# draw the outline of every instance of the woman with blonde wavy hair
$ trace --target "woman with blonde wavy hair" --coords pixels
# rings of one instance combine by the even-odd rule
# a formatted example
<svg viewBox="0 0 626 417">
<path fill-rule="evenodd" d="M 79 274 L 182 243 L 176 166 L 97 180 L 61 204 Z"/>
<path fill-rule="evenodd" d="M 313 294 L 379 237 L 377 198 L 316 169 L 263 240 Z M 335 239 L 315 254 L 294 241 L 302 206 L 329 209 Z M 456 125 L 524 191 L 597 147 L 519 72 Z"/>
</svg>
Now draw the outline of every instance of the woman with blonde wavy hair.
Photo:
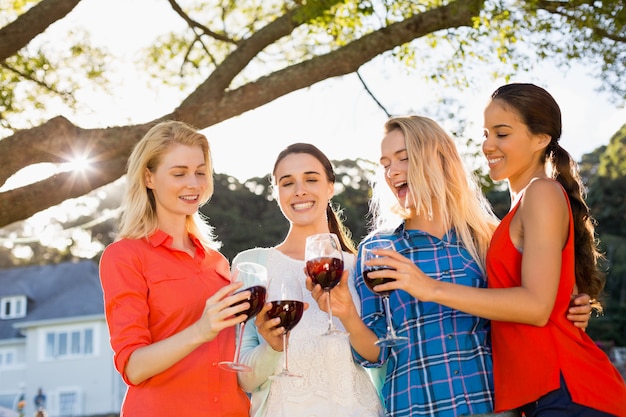
<svg viewBox="0 0 626 417">
<path fill-rule="evenodd" d="M 381 238 L 391 239 L 397 253 L 439 279 L 469 286 L 485 287 L 484 260 L 490 239 L 498 221 L 480 190 L 470 178 L 452 139 L 435 121 L 421 116 L 392 117 L 385 125 L 385 135 L 381 143 L 381 163 L 385 180 L 375 183 L 372 203 L 373 223 L 378 227 L 362 243 Z M 367 289 L 360 264 L 361 250 L 356 272 L 357 288 L 360 294 L 363 321 L 372 332 L 353 346 L 359 362 L 368 367 L 376 367 L 387 363 L 387 373 L 383 391 L 389 416 L 436 415 L 440 417 L 489 413 L 493 411 L 493 395 L 488 321 L 433 303 L 421 303 L 404 287 L 396 287 L 389 297 L 394 327 L 399 336 L 409 337 L 408 345 L 378 348 L 373 342 L 386 333 L 385 318 L 379 296 Z M 384 207 L 383 202 L 388 200 L 391 193 L 392 203 Z"/>
<path fill-rule="evenodd" d="M 135 239 L 151 235 L 158 229 L 158 223 L 156 203 L 154 193 L 147 192 L 144 178 L 147 170 L 153 171 L 159 163 L 171 144 L 179 144 L 191 147 L 197 147 L 202 152 L 205 171 L 210 174 L 205 176 L 205 183 L 203 189 L 203 194 L 199 196 L 198 207 L 207 203 L 212 196 L 214 188 L 209 144 L 205 136 L 193 130 L 181 122 L 166 122 L 153 127 L 142 141 L 137 144 L 128 162 L 128 167 L 126 175 L 128 187 L 125 196 L 124 210 L 121 219 L 118 236 Z M 186 216 L 186 230 L 197 237 L 208 247 L 216 246 L 213 239 L 212 228 L 202 219 L 198 210 Z"/>
<path fill-rule="evenodd" d="M 104 293 L 105 311 L 116 368 L 128 386 L 122 409 L 122 416 L 241 416 L 249 413 L 249 400 L 237 384 L 236 375 L 218 370 L 217 363 L 234 357 L 235 325 L 245 320 L 245 315 L 233 316 L 249 307 L 248 303 L 236 304 L 249 296 L 249 292 L 231 295 L 241 284 L 231 284 L 228 260 L 216 250 L 211 228 L 199 217 L 198 208 L 209 200 L 213 192 L 212 168 L 209 144 L 205 136 L 183 122 L 167 121 L 153 126 L 135 147 L 129 159 L 127 174 L 127 187 L 118 239 L 106 248 L 100 261 L 100 275 Z"/>
<path fill-rule="evenodd" d="M 384 176 L 374 186 L 371 210 L 374 229 L 359 246 L 355 280 L 361 303 L 361 317 L 342 284 L 332 290 L 333 314 L 340 319 L 348 332 L 356 361 L 366 367 L 386 369 L 382 391 L 387 415 L 395 417 L 424 416 L 449 417 L 479 415 L 493 415 L 494 405 L 490 333 L 490 321 L 432 302 L 421 302 L 415 295 L 414 283 L 396 271 L 386 269 L 370 271 L 365 278 L 362 261 L 364 244 L 377 239 L 390 239 L 395 250 L 378 251 L 395 257 L 387 267 L 395 268 L 398 260 L 419 269 L 435 280 L 477 288 L 486 288 L 485 260 L 490 240 L 498 222 L 482 192 L 466 169 L 452 139 L 436 122 L 424 117 L 413 115 L 390 118 L 386 123 L 381 146 L 380 163 Z M 408 339 L 408 343 L 395 346 L 380 346 L 375 343 L 387 333 L 386 315 L 380 296 L 367 288 L 365 279 L 392 277 L 392 282 L 376 286 L 373 290 L 390 291 L 389 300 L 392 324 L 398 336 Z M 318 285 L 312 290 L 320 307 L 326 304 L 325 295 Z M 589 306 L 580 308 L 584 314 L 571 317 L 587 326 Z M 503 416 L 516 416 L 518 411 L 512 410 L 499 414 Z M 380 260 L 377 267 L 386 266 Z M 582 301 L 588 303 L 588 295 Z"/>
<path fill-rule="evenodd" d="M 463 245 L 482 268 L 486 252 L 492 235 L 498 223 L 498 219 L 492 212 L 489 204 L 476 182 L 469 175 L 452 139 L 436 122 L 427 117 L 415 116 L 391 118 L 384 126 L 388 137 L 391 132 L 401 132 L 403 136 L 412 140 L 405 140 L 408 166 L 406 178 L 403 185 L 409 192 L 405 194 L 410 201 L 397 199 L 396 186 L 390 187 L 385 179 L 375 182 L 371 204 L 372 222 L 375 230 L 383 230 L 387 227 L 396 227 L 399 219 L 410 220 L 412 216 L 420 219 L 426 231 L 433 227 L 439 228 L 439 232 L 454 229 Z M 391 160 L 381 160 L 385 176 Z"/>
</svg>

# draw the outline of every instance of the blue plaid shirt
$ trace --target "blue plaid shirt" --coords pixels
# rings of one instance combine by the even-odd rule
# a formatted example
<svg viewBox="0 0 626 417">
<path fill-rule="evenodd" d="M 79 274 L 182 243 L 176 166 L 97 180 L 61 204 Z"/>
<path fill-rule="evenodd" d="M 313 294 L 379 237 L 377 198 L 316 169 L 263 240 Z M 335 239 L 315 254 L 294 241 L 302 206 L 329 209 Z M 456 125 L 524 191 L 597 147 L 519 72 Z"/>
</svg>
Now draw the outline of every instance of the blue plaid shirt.
<svg viewBox="0 0 626 417">
<path fill-rule="evenodd" d="M 391 292 L 390 301 L 393 325 L 398 335 L 408 337 L 409 343 L 398 347 L 382 348 L 378 363 L 368 362 L 355 352 L 356 361 L 367 367 L 379 367 L 386 363 L 387 371 L 382 391 L 388 416 L 398 417 L 421 416 L 454 417 L 464 415 L 493 412 L 493 392 L 490 329 L 489 321 L 430 302 L 420 302 L 406 292 L 399 290 Z M 405 230 L 402 225 L 391 234 L 377 234 L 366 239 L 385 238 L 393 240 L 396 251 L 410 259 L 428 275 L 439 280 L 476 287 L 486 287 L 486 280 L 476 263 L 458 240 L 453 230 L 441 240 L 419 230 Z M 356 287 L 361 298 L 362 316 L 365 324 L 380 337 L 386 334 L 385 315 L 381 297 L 371 292 L 364 284 L 359 250 L 356 268 Z"/>
</svg>

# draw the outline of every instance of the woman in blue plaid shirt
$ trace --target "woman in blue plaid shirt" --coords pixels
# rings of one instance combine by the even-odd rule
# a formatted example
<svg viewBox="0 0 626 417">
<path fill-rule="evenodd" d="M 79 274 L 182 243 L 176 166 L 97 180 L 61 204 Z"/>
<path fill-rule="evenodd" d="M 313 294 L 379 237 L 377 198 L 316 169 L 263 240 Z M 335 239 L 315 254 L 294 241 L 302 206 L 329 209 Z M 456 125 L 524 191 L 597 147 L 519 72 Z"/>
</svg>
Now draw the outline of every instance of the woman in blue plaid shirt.
<svg viewBox="0 0 626 417">
<path fill-rule="evenodd" d="M 486 287 L 484 260 L 493 231 L 498 223 L 479 187 L 470 180 L 453 141 L 438 124 L 427 118 L 417 116 L 394 117 L 385 124 L 385 135 L 382 141 L 380 162 L 384 170 L 384 180 L 375 185 L 372 209 L 375 231 L 361 243 L 380 238 L 392 239 L 396 251 L 410 259 L 426 273 L 437 279 L 475 287 Z M 391 290 L 390 301 L 393 325 L 398 335 L 409 338 L 409 343 L 400 346 L 379 348 L 374 342 L 386 334 L 386 320 L 381 298 L 366 287 L 360 262 L 362 254 L 360 249 L 356 269 L 356 285 L 361 299 L 362 319 L 358 314 L 343 284 L 334 288 L 332 298 L 334 315 L 340 319 L 348 332 L 356 360 L 366 367 L 386 369 L 382 389 L 387 415 L 395 417 L 424 416 L 447 417 L 493 415 L 493 388 L 489 321 L 434 303 L 420 302 L 395 283 L 380 285 L 379 289 Z M 581 296 L 578 302 L 586 305 L 572 309 L 570 320 L 581 320 L 576 325 L 586 327 L 589 317 L 588 296 Z M 312 291 L 321 307 L 325 306 L 325 295 L 317 286 Z M 510 411 L 499 416 L 516 416 L 518 412 Z M 385 272 L 377 272 L 382 278 Z"/>
</svg>

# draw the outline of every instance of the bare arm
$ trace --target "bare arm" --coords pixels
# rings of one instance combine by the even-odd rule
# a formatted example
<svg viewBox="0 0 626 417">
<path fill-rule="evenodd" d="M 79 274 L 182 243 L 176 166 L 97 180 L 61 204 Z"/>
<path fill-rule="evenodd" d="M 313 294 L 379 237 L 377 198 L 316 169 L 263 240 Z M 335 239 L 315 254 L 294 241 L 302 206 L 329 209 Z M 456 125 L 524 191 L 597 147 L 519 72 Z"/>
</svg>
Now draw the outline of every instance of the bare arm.
<svg viewBox="0 0 626 417">
<path fill-rule="evenodd" d="M 379 251 L 388 257 L 371 261 L 370 265 L 388 265 L 396 270 L 374 273 L 393 277 L 396 281 L 377 287 L 381 290 L 401 289 L 423 301 L 431 301 L 487 319 L 523 323 L 540 326 L 545 325 L 554 306 L 560 276 L 561 260 L 561 252 L 567 236 L 567 227 L 569 219 L 565 197 L 557 185 L 547 181 L 538 181 L 527 189 L 521 206 L 516 214 L 520 216 L 523 241 L 522 281 L 519 287 L 496 289 L 475 288 L 461 285 L 437 281 L 427 276 L 408 259 L 392 251 Z"/>
</svg>

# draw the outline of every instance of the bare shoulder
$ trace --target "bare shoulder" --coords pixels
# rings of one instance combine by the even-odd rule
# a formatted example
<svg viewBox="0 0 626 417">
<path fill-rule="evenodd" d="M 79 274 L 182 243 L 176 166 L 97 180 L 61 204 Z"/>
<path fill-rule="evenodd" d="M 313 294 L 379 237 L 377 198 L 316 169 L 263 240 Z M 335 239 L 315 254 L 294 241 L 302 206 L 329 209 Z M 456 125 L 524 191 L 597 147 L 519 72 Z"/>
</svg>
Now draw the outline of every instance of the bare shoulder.
<svg viewBox="0 0 626 417">
<path fill-rule="evenodd" d="M 525 211 L 530 212 L 535 212 L 540 211 L 544 213 L 551 213 L 554 215 L 560 215 L 567 211 L 567 205 L 566 196 L 560 184 L 554 180 L 546 178 L 539 178 L 534 180 L 527 186 L 523 196 L 521 204 Z"/>
</svg>

